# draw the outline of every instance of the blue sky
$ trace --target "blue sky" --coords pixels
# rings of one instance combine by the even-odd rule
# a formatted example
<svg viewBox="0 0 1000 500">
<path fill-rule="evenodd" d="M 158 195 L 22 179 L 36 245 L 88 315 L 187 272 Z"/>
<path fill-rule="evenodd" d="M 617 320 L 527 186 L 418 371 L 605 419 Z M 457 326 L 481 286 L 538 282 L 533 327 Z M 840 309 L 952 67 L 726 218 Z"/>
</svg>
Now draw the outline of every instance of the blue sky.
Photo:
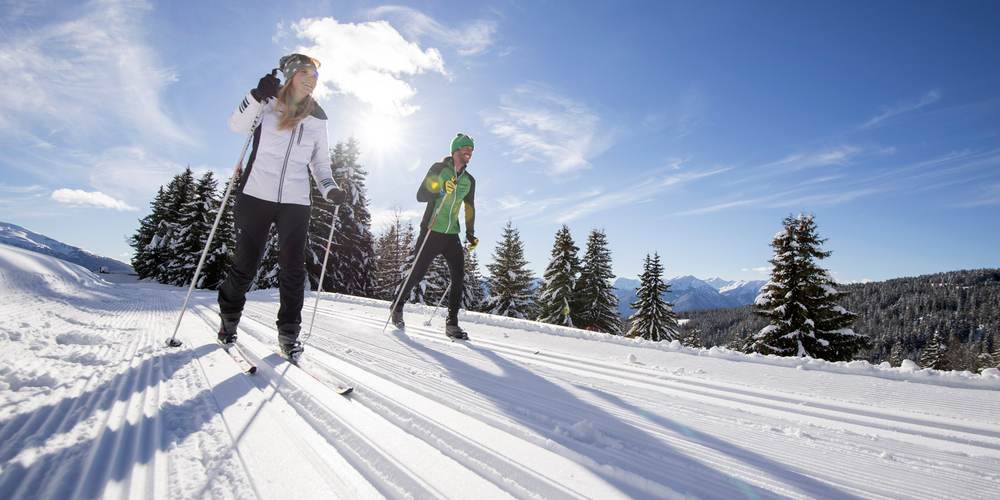
<svg viewBox="0 0 1000 500">
<path fill-rule="evenodd" d="M 444 156 L 456 131 L 474 136 L 480 262 L 485 265 L 508 218 L 520 229 L 532 268 L 539 275 L 547 262 L 556 229 L 565 222 L 581 248 L 591 227 L 607 230 L 617 275 L 635 277 L 647 252 L 660 252 L 667 274 L 749 280 L 766 278 L 771 240 L 786 214 L 812 212 L 833 256 L 823 263 L 841 281 L 877 280 L 957 269 L 1000 266 L 1000 29 L 1000 10 L 994 2 L 533 2 L 381 4 L 365 2 L 65 2 L 0 0 L 0 72 L 6 80 L 0 103 L 0 218 L 100 254 L 128 261 L 127 239 L 146 212 L 155 189 L 186 166 L 227 176 L 244 141 L 225 126 L 226 118 L 248 89 L 287 52 L 302 51 L 323 61 L 317 95 L 330 117 L 330 143 L 354 136 L 361 140 L 376 231 L 395 207 L 414 218 L 423 211 L 412 195 L 427 166 Z"/>
</svg>

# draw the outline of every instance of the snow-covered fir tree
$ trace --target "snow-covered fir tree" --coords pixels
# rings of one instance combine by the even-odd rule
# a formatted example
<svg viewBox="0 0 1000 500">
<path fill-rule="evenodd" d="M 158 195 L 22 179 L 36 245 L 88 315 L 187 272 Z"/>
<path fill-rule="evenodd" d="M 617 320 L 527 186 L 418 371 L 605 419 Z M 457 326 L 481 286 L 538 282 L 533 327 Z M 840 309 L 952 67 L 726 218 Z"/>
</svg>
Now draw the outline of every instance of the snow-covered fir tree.
<svg viewBox="0 0 1000 500">
<path fill-rule="evenodd" d="M 788 356 L 806 356 L 833 361 L 851 360 L 860 350 L 870 347 L 870 338 L 853 331 L 850 327 L 856 316 L 836 303 L 841 294 L 835 287 L 835 282 L 825 269 L 818 266 L 817 261 L 830 256 L 831 252 L 822 250 L 821 245 L 825 240 L 819 238 L 813 215 L 787 216 L 783 222 L 783 230 L 776 234 L 772 242 L 774 257 L 769 261 L 772 265 L 771 279 L 762 289 L 755 302 L 758 313 L 770 322 L 754 336 L 751 348 L 755 352 Z"/>
<path fill-rule="evenodd" d="M 1000 334 L 994 334 L 991 338 L 992 348 L 991 355 L 993 359 L 997 363 L 996 367 L 1000 368 Z"/>
<path fill-rule="evenodd" d="M 233 205 L 233 201 L 236 197 L 234 192 L 230 192 L 230 199 L 225 205 L 209 252 L 204 263 L 202 273 L 196 286 L 205 289 L 218 289 L 225 280 L 230 266 L 235 255 L 235 215 Z M 218 194 L 219 198 L 214 201 L 211 217 L 213 223 L 222 202 L 221 196 L 224 192 Z"/>
<path fill-rule="evenodd" d="M 264 289 L 279 288 L 279 276 L 280 272 L 279 255 L 280 248 L 279 243 L 279 239 L 276 225 L 272 224 L 269 229 L 267 240 L 256 275 L 251 286 L 251 290 Z"/>
<path fill-rule="evenodd" d="M 947 349 L 944 338 L 941 336 L 939 331 L 935 330 L 934 334 L 921 351 L 919 361 L 919 365 L 924 368 L 931 368 L 939 370 L 944 370 L 948 369 L 945 354 Z"/>
<path fill-rule="evenodd" d="M 643 272 L 640 278 L 640 286 L 636 291 L 637 299 L 632 305 L 634 312 L 629 319 L 629 328 L 625 336 L 632 337 L 639 337 L 654 341 L 669 341 L 679 338 L 679 326 L 677 322 L 677 316 L 672 309 L 672 305 L 664 299 L 664 295 L 669 289 L 669 285 L 662 280 L 663 270 L 658 254 L 654 253 L 652 257 L 647 254 L 644 261 Z"/>
<path fill-rule="evenodd" d="M 699 330 L 695 329 L 691 329 L 686 331 L 682 331 L 678 339 L 681 345 L 686 347 L 697 348 L 703 347 L 703 344 L 699 335 Z"/>
<path fill-rule="evenodd" d="M 890 351 L 889 362 L 891 366 L 896 367 L 900 366 L 902 362 L 902 346 L 899 339 L 897 338 L 892 345 Z"/>
<path fill-rule="evenodd" d="M 179 232 L 182 228 L 180 224 L 185 209 L 194 195 L 194 176 L 190 168 L 186 168 L 184 172 L 174 177 L 168 185 L 166 193 L 165 215 L 158 225 L 156 235 L 151 243 L 152 258 L 156 263 L 154 275 L 157 280 L 162 283 L 171 283 L 173 262 L 181 256 Z"/>
<path fill-rule="evenodd" d="M 212 172 L 208 172 L 193 185 L 193 194 L 181 210 L 173 243 L 173 258 L 168 265 L 168 274 L 165 278 L 164 282 L 178 286 L 188 286 L 193 278 L 216 216 L 219 205 L 216 182 Z M 219 239 L 214 239 L 210 252 L 219 250 Z M 196 287 L 203 289 L 206 275 L 202 274 Z M 218 284 L 213 282 L 211 289 Z"/>
<path fill-rule="evenodd" d="M 403 224 L 401 214 L 396 210 L 390 223 L 378 237 L 375 244 L 376 261 L 375 282 L 375 297 L 384 300 L 392 300 L 396 291 L 406 272 L 406 258 L 414 237 L 412 224 Z"/>
<path fill-rule="evenodd" d="M 450 272 L 446 260 L 442 255 L 438 255 L 432 261 L 430 266 L 425 274 L 424 279 L 417 285 L 423 289 L 423 303 L 429 305 L 437 305 L 446 302 L 445 294 L 450 291 Z"/>
<path fill-rule="evenodd" d="M 998 364 L 995 360 L 991 353 L 987 352 L 981 352 L 977 358 L 976 372 L 979 373 L 986 369 L 991 368 L 996 368 Z"/>
<path fill-rule="evenodd" d="M 486 298 L 486 293 L 484 287 L 484 279 L 480 272 L 479 267 L 478 260 L 474 252 L 465 252 L 464 263 L 464 290 L 462 300 L 462 308 L 468 311 L 481 311 L 485 304 Z"/>
<path fill-rule="evenodd" d="M 154 252 L 155 248 L 154 241 L 161 222 L 166 219 L 167 205 L 167 191 L 161 186 L 150 205 L 151 209 L 150 214 L 140 220 L 139 227 L 134 235 L 130 238 L 129 244 L 134 250 L 131 264 L 140 279 L 154 277 L 159 264 L 156 260 Z"/>
<path fill-rule="evenodd" d="M 493 262 L 487 266 L 490 272 L 489 280 L 490 296 L 484 309 L 491 314 L 526 319 L 534 316 L 537 308 L 534 299 L 532 288 L 532 276 L 524 256 L 524 248 L 518 232 L 509 220 L 504 229 L 500 241 L 494 249 Z"/>
<path fill-rule="evenodd" d="M 538 321 L 567 326 L 574 327 L 573 318 L 576 314 L 573 307 L 580 304 L 574 299 L 574 292 L 580 269 L 578 254 L 579 249 L 573 240 L 568 226 L 563 225 L 556 233 L 549 264 L 543 276 L 543 280 L 538 293 L 538 302 L 539 314 Z"/>
<path fill-rule="evenodd" d="M 605 233 L 601 230 L 593 229 L 589 235 L 585 253 L 582 260 L 581 270 L 574 294 L 577 303 L 573 309 L 575 314 L 574 324 L 581 328 L 618 335 L 622 335 L 622 322 L 618 312 L 618 299 L 614 292 L 611 255 Z"/>
<path fill-rule="evenodd" d="M 366 172 L 358 163 L 360 151 L 358 142 L 352 138 L 345 143 L 338 143 L 331 152 L 332 171 L 335 182 L 347 193 L 346 201 L 339 208 L 337 225 L 335 229 L 325 276 L 324 290 L 365 297 L 373 296 L 375 289 L 375 265 L 374 238 L 371 232 L 371 218 L 368 206 L 365 183 Z M 334 210 L 313 185 L 308 250 L 306 254 L 306 264 L 310 285 L 317 288 Z"/>
</svg>

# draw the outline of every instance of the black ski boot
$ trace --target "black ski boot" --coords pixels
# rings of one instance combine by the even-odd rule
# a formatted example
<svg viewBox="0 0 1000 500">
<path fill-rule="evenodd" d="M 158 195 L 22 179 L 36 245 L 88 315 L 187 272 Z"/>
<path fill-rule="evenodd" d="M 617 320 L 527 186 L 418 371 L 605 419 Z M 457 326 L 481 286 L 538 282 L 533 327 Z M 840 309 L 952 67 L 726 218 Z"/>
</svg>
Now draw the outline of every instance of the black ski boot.
<svg viewBox="0 0 1000 500">
<path fill-rule="evenodd" d="M 221 323 L 219 331 L 217 335 L 217 341 L 224 346 L 228 347 L 236 342 L 237 332 L 237 326 L 240 318 L 239 314 L 235 315 L 227 314 L 220 314 Z"/>
<path fill-rule="evenodd" d="M 390 320 L 396 328 L 401 330 L 405 328 L 405 323 L 403 319 L 403 311 L 401 307 L 400 308 L 392 310 Z"/>
<path fill-rule="evenodd" d="M 468 340 L 468 335 L 462 328 L 458 326 L 457 315 L 457 311 L 449 313 L 446 323 L 445 332 L 446 336 L 452 339 L 459 340 Z"/>
<path fill-rule="evenodd" d="M 300 325 L 278 325 L 278 339 L 282 355 L 293 363 L 297 363 L 303 352 L 303 345 L 298 340 Z"/>
<path fill-rule="evenodd" d="M 290 342 L 281 342 L 280 345 L 281 352 L 284 357 L 294 364 L 298 362 L 304 350 L 303 345 L 298 340 Z"/>
</svg>

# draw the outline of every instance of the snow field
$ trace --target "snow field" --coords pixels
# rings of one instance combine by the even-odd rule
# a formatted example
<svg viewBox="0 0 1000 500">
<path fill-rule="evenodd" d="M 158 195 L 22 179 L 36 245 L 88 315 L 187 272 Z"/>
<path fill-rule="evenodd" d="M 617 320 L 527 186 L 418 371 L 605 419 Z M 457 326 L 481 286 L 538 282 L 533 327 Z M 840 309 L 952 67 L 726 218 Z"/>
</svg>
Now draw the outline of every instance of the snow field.
<svg viewBox="0 0 1000 500">
<path fill-rule="evenodd" d="M 181 349 L 165 348 L 186 290 L 114 277 L 109 283 L 73 265 L 0 245 L 0 446 L 0 498 L 682 498 L 991 498 L 1000 490 L 1000 396 L 990 376 L 943 377 L 935 374 L 885 371 L 877 367 L 748 356 L 632 341 L 563 328 L 477 314 L 461 315 L 472 342 L 452 342 L 444 337 L 442 319 L 424 327 L 430 308 L 406 306 L 407 332 L 383 331 L 387 303 L 324 293 L 301 370 L 276 355 L 276 291 L 251 293 L 239 332 L 241 343 L 260 371 L 248 377 L 213 341 L 218 325 L 213 292 L 197 292 L 180 328 Z M 351 396 L 339 396 L 331 388 L 344 381 L 356 387 Z M 308 295 L 303 316 L 309 318 L 314 295 Z"/>
</svg>

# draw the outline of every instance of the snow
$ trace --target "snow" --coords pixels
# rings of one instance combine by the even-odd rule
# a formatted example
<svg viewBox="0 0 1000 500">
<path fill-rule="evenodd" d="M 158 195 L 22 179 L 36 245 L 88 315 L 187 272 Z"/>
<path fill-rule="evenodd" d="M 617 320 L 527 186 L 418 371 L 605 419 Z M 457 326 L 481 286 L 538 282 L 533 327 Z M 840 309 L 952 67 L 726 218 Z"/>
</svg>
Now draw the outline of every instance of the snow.
<svg viewBox="0 0 1000 500">
<path fill-rule="evenodd" d="M 905 360 L 903 367 L 743 354 L 722 348 L 693 349 L 675 342 L 652 342 L 464 311 L 459 318 L 473 341 L 453 344 L 440 333 L 443 326 L 421 327 L 432 307 L 406 305 L 408 332 L 381 331 L 388 305 L 383 301 L 324 293 L 301 370 L 284 362 L 274 352 L 277 291 L 251 292 L 239 333 L 241 343 L 260 371 L 249 377 L 212 341 L 217 324 L 213 292 L 197 291 L 178 333 L 182 348 L 165 348 L 186 289 L 110 276 L 107 281 L 79 267 L 35 253 L 0 245 L 0 424 L 0 498 L 150 497 L 155 498 L 771 498 L 990 498 L 1000 486 L 1000 371 L 991 368 L 980 375 L 923 369 Z M 330 388 L 341 380 L 356 386 L 351 397 L 338 396 Z"/>
</svg>

